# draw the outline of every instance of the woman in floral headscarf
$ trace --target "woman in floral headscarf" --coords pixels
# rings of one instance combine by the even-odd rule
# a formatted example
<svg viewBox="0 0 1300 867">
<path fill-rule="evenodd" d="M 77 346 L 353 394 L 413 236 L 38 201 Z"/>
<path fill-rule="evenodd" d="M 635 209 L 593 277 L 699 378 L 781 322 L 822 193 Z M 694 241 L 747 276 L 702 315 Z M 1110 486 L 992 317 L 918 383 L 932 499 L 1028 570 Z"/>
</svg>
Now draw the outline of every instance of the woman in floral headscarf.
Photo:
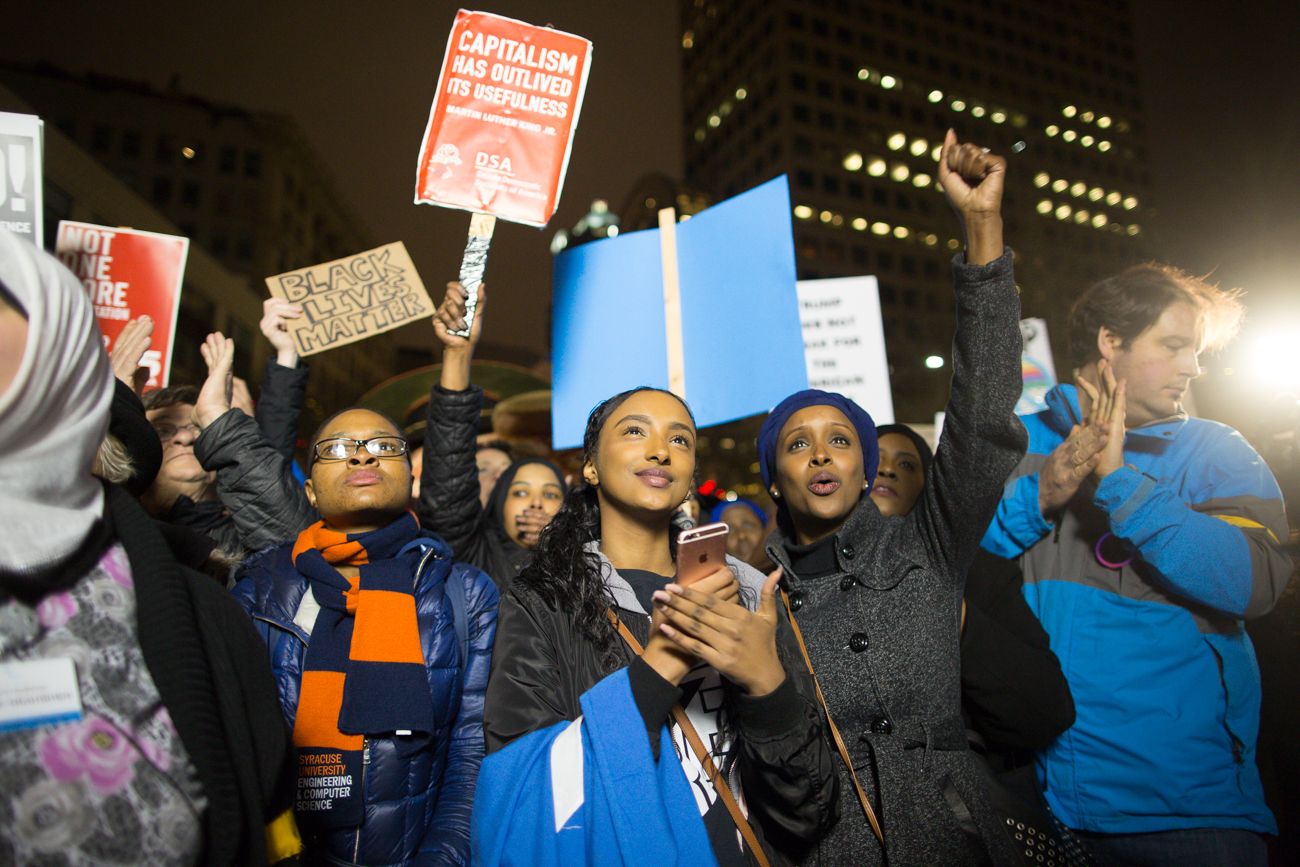
<svg viewBox="0 0 1300 867">
<path fill-rule="evenodd" d="M 88 298 L 76 278 L 46 253 L 0 230 L 0 527 L 0 855 L 0 863 L 264 864 L 293 853 L 292 823 L 278 823 L 274 853 L 266 847 L 266 822 L 288 803 L 285 774 L 286 736 L 259 641 L 240 608 L 209 579 L 176 565 L 154 525 L 128 493 L 92 477 L 91 464 L 108 425 L 113 378 Z"/>
</svg>

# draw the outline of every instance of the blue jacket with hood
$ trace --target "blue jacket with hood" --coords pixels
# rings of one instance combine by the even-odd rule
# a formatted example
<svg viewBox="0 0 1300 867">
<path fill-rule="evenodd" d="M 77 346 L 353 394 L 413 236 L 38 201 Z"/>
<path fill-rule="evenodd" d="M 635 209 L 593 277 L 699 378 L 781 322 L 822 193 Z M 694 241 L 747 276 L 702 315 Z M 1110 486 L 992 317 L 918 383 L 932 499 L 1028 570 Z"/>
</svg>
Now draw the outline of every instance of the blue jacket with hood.
<svg viewBox="0 0 1300 867">
<path fill-rule="evenodd" d="M 358 829 L 336 831 L 306 842 L 322 863 L 345 865 L 464 865 L 469 863 L 469 825 L 476 781 L 484 753 L 482 713 L 496 626 L 498 592 L 488 576 L 467 564 L 453 562 L 450 547 L 427 533 L 421 541 L 427 552 L 417 573 L 415 595 L 420 639 L 437 719 L 428 747 L 401 756 L 394 738 L 368 738 L 364 750 L 362 782 L 365 816 Z M 245 561 L 233 594 L 250 614 L 260 635 L 266 641 L 284 715 L 292 729 L 309 636 L 293 621 L 308 584 L 291 562 L 292 541 L 259 553 Z M 463 661 L 448 582 L 461 582 L 464 592 L 466 657 Z"/>
<path fill-rule="evenodd" d="M 1293 566 L 1278 542 L 1288 534 L 1280 489 L 1264 462 L 1237 431 L 1212 421 L 1176 416 L 1128 430 L 1124 447 L 1125 464 L 1093 488 L 1083 487 L 1053 524 L 1044 519 L 1038 504 L 1038 472 L 1081 417 L 1075 387 L 1060 385 L 1048 393 L 1046 410 L 1024 419 L 1029 435 L 1028 453 L 1008 483 L 983 545 L 997 555 L 1022 558 L 1025 598 L 1049 634 L 1076 703 L 1076 722 L 1037 759 L 1051 809 L 1070 827 L 1103 833 L 1140 833 L 1199 827 L 1239 828 L 1276 834 L 1274 819 L 1265 804 L 1254 756 L 1260 704 L 1259 672 L 1242 619 L 1266 614 L 1285 588 Z"/>
</svg>

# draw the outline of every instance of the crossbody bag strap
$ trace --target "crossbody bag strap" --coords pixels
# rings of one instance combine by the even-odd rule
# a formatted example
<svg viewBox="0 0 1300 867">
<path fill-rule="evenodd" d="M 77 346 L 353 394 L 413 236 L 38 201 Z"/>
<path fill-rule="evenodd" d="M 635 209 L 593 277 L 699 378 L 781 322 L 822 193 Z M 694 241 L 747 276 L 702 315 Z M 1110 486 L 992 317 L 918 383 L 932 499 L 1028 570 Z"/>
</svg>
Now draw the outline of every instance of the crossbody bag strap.
<svg viewBox="0 0 1300 867">
<path fill-rule="evenodd" d="M 727 810 L 755 860 L 762 867 L 770 867 L 770 863 L 759 843 L 753 829 L 743 814 L 725 779 L 721 774 L 683 707 L 679 704 L 674 704 L 672 714 Z M 633 653 L 639 656 L 643 651 L 641 644 L 612 609 L 607 609 L 607 615 Z"/>
<path fill-rule="evenodd" d="M 814 670 L 801 632 L 790 605 L 788 595 L 782 589 L 781 597 L 787 612 L 789 621 L 809 673 L 813 680 L 817 699 L 824 713 L 836 748 L 853 784 L 861 808 L 878 841 L 883 845 L 884 841 L 883 832 L 867 795 L 857 777 L 845 743 L 831 715 L 821 687 Z"/>
</svg>

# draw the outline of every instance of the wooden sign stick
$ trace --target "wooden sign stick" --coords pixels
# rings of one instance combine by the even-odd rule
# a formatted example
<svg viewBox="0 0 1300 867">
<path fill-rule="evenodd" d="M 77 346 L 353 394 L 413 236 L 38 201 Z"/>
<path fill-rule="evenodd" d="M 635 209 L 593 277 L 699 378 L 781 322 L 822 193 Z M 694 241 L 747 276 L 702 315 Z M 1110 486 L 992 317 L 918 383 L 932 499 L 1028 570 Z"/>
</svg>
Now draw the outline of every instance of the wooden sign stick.
<svg viewBox="0 0 1300 867">
<path fill-rule="evenodd" d="M 658 210 L 663 286 L 669 391 L 685 400 L 684 365 L 684 347 L 682 329 L 682 317 L 676 241 L 676 210 L 670 207 Z"/>
<path fill-rule="evenodd" d="M 462 331 L 451 331 L 455 336 L 468 337 L 472 328 L 478 299 L 478 289 L 482 282 L 486 267 L 487 258 L 496 220 L 496 216 L 484 214 L 476 214 L 471 217 L 467 241 L 459 273 L 459 281 L 467 293 L 464 320 L 467 327 Z"/>
</svg>

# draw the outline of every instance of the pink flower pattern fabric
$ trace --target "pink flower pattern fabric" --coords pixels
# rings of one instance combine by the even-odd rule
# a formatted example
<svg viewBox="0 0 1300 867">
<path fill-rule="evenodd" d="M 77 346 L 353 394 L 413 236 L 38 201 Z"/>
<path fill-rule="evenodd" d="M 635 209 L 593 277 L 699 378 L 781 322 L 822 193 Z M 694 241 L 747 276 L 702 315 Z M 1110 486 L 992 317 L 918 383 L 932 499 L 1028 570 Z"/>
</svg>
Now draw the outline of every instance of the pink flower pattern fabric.
<svg viewBox="0 0 1300 867">
<path fill-rule="evenodd" d="M 130 782 L 135 772 L 135 764 L 139 757 L 127 738 L 120 733 L 107 721 L 94 715 L 84 720 L 57 726 L 41 741 L 40 754 L 47 771 L 56 779 L 67 782 L 84 778 L 102 794 L 111 794 L 120 790 Z"/>
<path fill-rule="evenodd" d="M 77 613 L 78 607 L 76 603 L 69 592 L 57 592 L 47 597 L 39 603 L 36 609 L 38 621 L 45 629 L 57 629 L 63 626 Z"/>
<path fill-rule="evenodd" d="M 40 625 L 39 635 L 25 645 L 3 647 L 0 662 L 69 656 L 76 664 L 84 717 L 73 722 L 0 733 L 0 775 L 4 779 L 5 797 L 0 798 L 0 864 L 128 864 L 175 865 L 196 863 L 202 846 L 201 816 L 206 804 L 198 779 L 145 664 L 136 634 L 134 585 L 125 551 L 115 544 L 71 590 L 48 595 L 26 614 Z M 5 606 L 24 605 L 12 599 Z"/>
</svg>

